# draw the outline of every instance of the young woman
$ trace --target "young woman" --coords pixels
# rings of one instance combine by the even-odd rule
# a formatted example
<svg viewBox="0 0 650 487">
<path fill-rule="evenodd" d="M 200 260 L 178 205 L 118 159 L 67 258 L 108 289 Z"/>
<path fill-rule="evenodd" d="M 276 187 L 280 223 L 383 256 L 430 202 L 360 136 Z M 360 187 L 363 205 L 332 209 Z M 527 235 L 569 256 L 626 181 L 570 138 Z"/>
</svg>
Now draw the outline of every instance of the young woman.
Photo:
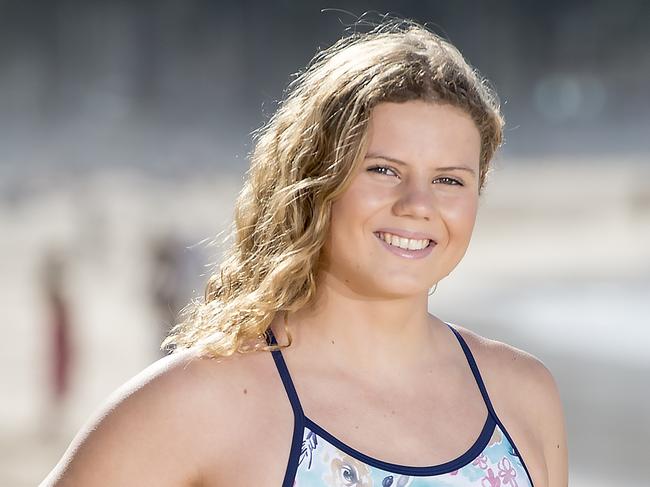
<svg viewBox="0 0 650 487">
<path fill-rule="evenodd" d="M 115 393 L 101 415 L 86 426 L 42 486 L 397 486 L 558 487 L 567 485 L 567 456 L 562 410 L 555 382 L 543 364 L 531 355 L 443 321 L 428 313 L 428 291 L 455 268 L 467 250 L 490 160 L 501 142 L 503 123 L 495 95 L 450 43 L 412 23 L 393 23 L 343 39 L 317 56 L 290 87 L 287 97 L 258 137 L 246 183 L 236 204 L 232 245 L 218 272 L 209 280 L 203 302 L 195 303 L 165 343 L 177 346 L 174 354 L 155 363 Z"/>
</svg>

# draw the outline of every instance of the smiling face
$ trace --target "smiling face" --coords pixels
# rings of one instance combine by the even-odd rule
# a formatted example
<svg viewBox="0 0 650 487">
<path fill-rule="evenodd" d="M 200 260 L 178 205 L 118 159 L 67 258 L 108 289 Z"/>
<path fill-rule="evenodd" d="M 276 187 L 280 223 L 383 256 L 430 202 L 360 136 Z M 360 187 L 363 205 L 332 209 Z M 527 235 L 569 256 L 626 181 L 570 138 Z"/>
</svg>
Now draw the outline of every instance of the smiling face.
<svg viewBox="0 0 650 487">
<path fill-rule="evenodd" d="M 474 225 L 478 205 L 479 179 L 478 175 L 481 144 L 480 134 L 473 120 L 460 108 L 417 100 L 400 103 L 382 103 L 373 108 L 368 127 L 368 149 L 365 157 L 358 166 L 349 187 L 332 205 L 330 232 L 324 248 L 321 270 L 331 284 L 335 282 L 356 293 L 370 298 L 399 297 L 424 293 L 435 283 L 450 273 L 466 252 Z"/>
</svg>

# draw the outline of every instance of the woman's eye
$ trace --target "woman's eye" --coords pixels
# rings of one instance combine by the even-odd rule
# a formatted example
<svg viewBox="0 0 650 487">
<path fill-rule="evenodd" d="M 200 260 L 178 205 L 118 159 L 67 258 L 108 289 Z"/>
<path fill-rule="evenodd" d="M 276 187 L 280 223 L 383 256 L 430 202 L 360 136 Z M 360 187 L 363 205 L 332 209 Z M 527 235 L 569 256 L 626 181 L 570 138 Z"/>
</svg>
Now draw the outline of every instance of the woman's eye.
<svg viewBox="0 0 650 487">
<path fill-rule="evenodd" d="M 448 177 L 441 177 L 434 180 L 434 184 L 438 182 L 442 182 L 443 184 L 454 185 L 458 185 L 463 186 L 462 182 L 456 179 Z"/>
<path fill-rule="evenodd" d="M 374 172 L 380 174 L 391 176 L 397 176 L 397 174 L 390 167 L 384 166 L 375 166 L 368 168 L 369 173 L 370 172 Z"/>
</svg>

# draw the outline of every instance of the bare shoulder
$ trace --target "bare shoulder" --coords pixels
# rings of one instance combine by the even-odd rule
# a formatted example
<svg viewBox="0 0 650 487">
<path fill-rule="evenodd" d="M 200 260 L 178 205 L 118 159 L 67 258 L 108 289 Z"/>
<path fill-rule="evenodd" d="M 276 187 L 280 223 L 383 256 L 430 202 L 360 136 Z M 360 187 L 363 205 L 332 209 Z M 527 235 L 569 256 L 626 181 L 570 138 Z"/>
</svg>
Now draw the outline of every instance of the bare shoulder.
<svg viewBox="0 0 650 487">
<path fill-rule="evenodd" d="M 567 447 L 564 414 L 558 386 L 552 373 L 542 361 L 530 353 L 501 342 L 483 337 L 463 327 L 455 326 L 467 343 L 475 358 L 497 413 L 513 419 L 514 428 L 532 435 L 542 454 L 548 475 L 548 485 L 562 486 L 567 484 Z"/>
<path fill-rule="evenodd" d="M 527 352 L 505 343 L 484 337 L 472 331 L 458 325 L 454 325 L 466 341 L 477 361 L 481 365 L 480 369 L 483 375 L 497 373 L 502 377 L 522 382 L 532 387 L 537 387 L 547 393 L 557 389 L 551 372 L 540 359 Z"/>
<path fill-rule="evenodd" d="M 486 385 L 491 390 L 500 390 L 508 393 L 508 396 L 517 398 L 518 406 L 536 413 L 530 418 L 545 413 L 551 407 L 557 408 L 559 404 L 559 392 L 554 378 L 551 372 L 541 360 L 527 352 L 505 343 L 487 338 L 460 326 L 455 326 L 469 346 L 476 360 Z"/>
<path fill-rule="evenodd" d="M 258 413 L 259 402 L 246 400 L 248 389 L 261 395 L 259 384 L 265 379 L 257 374 L 261 357 L 236 356 L 218 360 L 199 357 L 195 352 L 183 351 L 159 360 L 134 377 L 113 393 L 77 435 L 59 463 L 41 486 L 76 486 L 135 485 L 184 486 L 199 485 L 208 444 L 213 459 L 218 458 L 221 447 L 226 452 L 237 429 Z"/>
</svg>

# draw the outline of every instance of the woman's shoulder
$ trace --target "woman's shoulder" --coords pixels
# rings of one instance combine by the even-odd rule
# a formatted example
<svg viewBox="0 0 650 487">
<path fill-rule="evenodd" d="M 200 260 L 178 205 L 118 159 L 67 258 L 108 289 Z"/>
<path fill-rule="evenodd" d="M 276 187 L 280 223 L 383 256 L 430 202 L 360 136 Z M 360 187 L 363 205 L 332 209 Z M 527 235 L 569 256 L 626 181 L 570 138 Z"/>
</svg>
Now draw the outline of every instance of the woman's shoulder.
<svg viewBox="0 0 650 487">
<path fill-rule="evenodd" d="M 233 441 L 252 419 L 262 414 L 260 397 L 264 396 L 268 358 L 261 353 L 244 354 L 218 359 L 205 358 L 192 351 L 181 351 L 160 359 L 131 379 L 113 393 L 78 434 L 55 469 L 42 485 L 46 486 L 89 485 L 193 485 L 198 481 L 209 451 L 212 460 L 226 454 Z"/>
<path fill-rule="evenodd" d="M 545 396 L 550 393 L 558 390 L 551 371 L 539 358 L 528 352 L 503 342 L 485 337 L 462 326 L 454 325 L 468 345 L 475 359 L 485 381 L 506 386 L 517 387 L 517 383 L 532 393 L 536 392 L 539 396 Z"/>
<path fill-rule="evenodd" d="M 527 452 L 523 456 L 534 456 L 535 451 L 539 452 L 548 473 L 548 485 L 566 485 L 567 469 L 567 450 L 564 414 L 558 387 L 553 375 L 547 366 L 538 358 L 532 354 L 505 343 L 484 337 L 463 327 L 455 326 L 469 346 L 475 359 L 495 410 L 515 438 L 520 438 Z"/>
<path fill-rule="evenodd" d="M 240 410 L 241 402 L 248 392 L 263 383 L 264 375 L 268 374 L 267 360 L 262 353 L 235 354 L 228 357 L 210 358 L 192 350 L 183 350 L 162 358 L 153 363 L 116 390 L 107 400 L 104 413 L 116 412 L 118 407 L 122 409 L 121 413 L 128 415 L 144 411 L 149 412 L 149 416 L 160 413 L 173 425 L 173 421 L 183 422 L 183 428 L 188 429 L 192 425 L 185 423 L 188 417 L 197 418 L 205 414 L 210 418 L 218 418 L 233 410 Z"/>
</svg>

